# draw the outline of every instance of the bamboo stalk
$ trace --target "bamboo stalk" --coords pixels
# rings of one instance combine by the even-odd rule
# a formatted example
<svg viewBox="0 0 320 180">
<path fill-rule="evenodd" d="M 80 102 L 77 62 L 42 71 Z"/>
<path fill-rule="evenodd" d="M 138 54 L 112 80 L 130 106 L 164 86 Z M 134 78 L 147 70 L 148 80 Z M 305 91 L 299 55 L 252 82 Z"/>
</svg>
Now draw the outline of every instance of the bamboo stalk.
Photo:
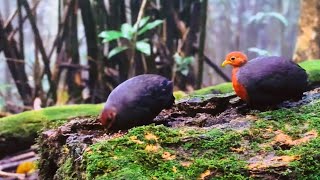
<svg viewBox="0 0 320 180">
<path fill-rule="evenodd" d="M 203 73 L 204 67 L 203 69 L 204 56 L 205 40 L 206 32 L 206 28 L 207 10 L 207 4 L 208 0 L 204 0 L 202 1 L 201 12 L 201 16 L 200 33 L 200 41 L 199 50 L 199 54 L 198 59 L 199 57 L 198 66 L 198 70 L 196 86 L 197 89 L 201 88 L 203 77 Z"/>
</svg>

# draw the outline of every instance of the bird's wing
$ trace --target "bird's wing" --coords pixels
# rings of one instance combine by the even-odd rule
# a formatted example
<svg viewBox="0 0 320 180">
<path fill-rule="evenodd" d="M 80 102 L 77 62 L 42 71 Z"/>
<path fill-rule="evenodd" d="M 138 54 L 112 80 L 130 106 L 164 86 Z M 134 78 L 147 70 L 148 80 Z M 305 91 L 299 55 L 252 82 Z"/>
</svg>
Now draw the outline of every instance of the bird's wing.
<svg viewBox="0 0 320 180">
<path fill-rule="evenodd" d="M 295 93 L 290 91 L 292 89 L 297 89 L 297 84 L 302 85 L 301 89 L 305 86 L 306 74 L 304 70 L 294 63 L 289 60 L 284 59 L 280 57 L 265 57 L 263 58 L 255 59 L 242 69 L 238 70 L 238 79 L 240 83 L 244 85 L 249 93 L 260 92 L 272 95 L 275 97 L 284 95 L 287 93 Z"/>
</svg>

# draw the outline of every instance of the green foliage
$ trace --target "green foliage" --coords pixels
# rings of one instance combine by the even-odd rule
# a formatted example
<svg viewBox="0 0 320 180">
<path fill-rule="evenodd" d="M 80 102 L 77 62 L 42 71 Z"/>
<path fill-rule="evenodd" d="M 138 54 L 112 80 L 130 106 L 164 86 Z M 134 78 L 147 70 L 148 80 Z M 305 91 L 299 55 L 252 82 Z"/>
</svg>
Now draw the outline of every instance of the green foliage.
<svg viewBox="0 0 320 180">
<path fill-rule="evenodd" d="M 151 22 L 148 22 L 150 18 L 148 15 L 147 17 L 141 18 L 140 22 L 138 27 L 137 23 L 133 26 L 127 23 L 122 24 L 121 27 L 121 31 L 109 30 L 111 31 L 104 31 L 99 34 L 99 38 L 100 36 L 103 40 L 101 41 L 104 43 L 108 42 L 122 38 L 126 39 L 130 42 L 129 43 L 128 45 L 122 45 L 115 48 L 110 51 L 108 57 L 109 58 L 123 51 L 128 49 L 137 50 L 142 53 L 146 55 L 150 55 L 151 53 L 151 47 L 149 43 L 145 41 L 137 41 L 137 38 L 142 35 L 148 31 L 153 29 L 162 24 L 163 20 L 155 20 Z"/>
<path fill-rule="evenodd" d="M 305 69 L 308 75 L 308 80 L 310 84 L 320 84 L 320 60 L 309 60 L 299 63 L 300 66 Z"/>
<path fill-rule="evenodd" d="M 203 95 L 215 93 L 221 93 L 221 94 L 225 93 L 229 93 L 233 92 L 233 90 L 232 83 L 223 83 L 213 86 L 211 86 L 197 90 L 191 93 L 191 95 Z"/>
<path fill-rule="evenodd" d="M 109 52 L 108 57 L 109 58 L 110 58 L 115 55 L 123 51 L 128 49 L 128 47 L 126 46 L 119 46 L 117 47 L 116 47 Z"/>
<path fill-rule="evenodd" d="M 86 166 L 87 179 L 195 179 L 208 170 L 213 173 L 209 177 L 220 179 L 245 179 L 247 173 L 245 169 L 246 163 L 237 156 L 232 153 L 230 148 L 238 145 L 241 139 L 239 133 L 232 131 L 223 131 L 215 129 L 206 131 L 182 130 L 174 129 L 161 126 L 147 126 L 137 127 L 130 130 L 127 135 L 114 139 L 97 143 L 89 147 L 84 156 L 84 162 Z M 154 146 L 154 150 L 148 150 L 148 146 Z M 184 145 L 182 149 L 178 148 L 180 145 Z M 150 138 L 151 133 L 154 138 Z"/>
<path fill-rule="evenodd" d="M 280 21 L 284 26 L 288 26 L 288 20 L 281 14 L 277 12 L 259 12 L 257 13 L 250 18 L 248 22 L 249 24 L 254 23 L 265 23 L 265 21 L 266 19 L 271 17 L 276 19 Z"/>
<path fill-rule="evenodd" d="M 151 53 L 151 49 L 150 44 L 144 41 L 138 41 L 136 44 L 136 49 L 141 52 L 149 56 Z"/>
<path fill-rule="evenodd" d="M 189 72 L 189 65 L 194 62 L 194 58 L 193 56 L 183 57 L 181 56 L 177 53 L 175 53 L 174 57 L 176 65 L 176 71 L 181 73 L 182 75 L 187 76 Z"/>
</svg>

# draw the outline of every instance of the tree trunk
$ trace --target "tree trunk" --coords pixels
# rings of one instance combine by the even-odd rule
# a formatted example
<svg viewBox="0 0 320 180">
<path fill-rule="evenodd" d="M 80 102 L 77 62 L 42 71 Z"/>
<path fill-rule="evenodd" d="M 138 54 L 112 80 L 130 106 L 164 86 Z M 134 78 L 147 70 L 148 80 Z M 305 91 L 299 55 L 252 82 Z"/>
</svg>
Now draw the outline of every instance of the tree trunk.
<svg viewBox="0 0 320 180">
<path fill-rule="evenodd" d="M 95 94 L 96 85 L 96 81 L 98 77 L 97 61 L 98 53 L 96 25 L 95 20 L 92 13 L 91 4 L 89 0 L 80 0 L 79 2 L 79 6 L 81 10 L 81 14 L 85 31 L 86 40 L 87 44 L 87 53 L 89 69 L 89 76 L 88 83 L 90 91 L 90 101 L 91 103 L 95 102 L 96 97 L 95 99 L 96 93 Z"/>
<path fill-rule="evenodd" d="M 316 0 L 301 0 L 301 11 L 299 23 L 299 34 L 297 40 L 293 59 L 294 59 L 295 62 L 298 62 L 309 59 L 319 59 L 320 57 L 320 1 Z"/>
</svg>

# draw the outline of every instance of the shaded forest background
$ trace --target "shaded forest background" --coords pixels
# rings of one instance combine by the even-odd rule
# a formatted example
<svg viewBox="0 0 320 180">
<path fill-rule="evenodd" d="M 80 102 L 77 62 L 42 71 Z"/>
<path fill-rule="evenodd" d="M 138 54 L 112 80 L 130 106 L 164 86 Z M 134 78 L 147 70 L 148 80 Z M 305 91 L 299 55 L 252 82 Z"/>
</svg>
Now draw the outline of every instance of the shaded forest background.
<svg viewBox="0 0 320 180">
<path fill-rule="evenodd" d="M 189 91 L 230 80 L 230 68 L 220 70 L 220 65 L 225 55 L 231 51 L 238 50 L 246 52 L 250 59 L 259 55 L 279 55 L 292 58 L 294 53 L 299 21 L 301 4 L 299 0 L 180 0 L 173 1 L 169 0 L 59 0 L 55 1 L 47 0 L 21 0 L 11 1 L 0 1 L 0 72 L 0 107 L 2 111 L 17 112 L 34 108 L 34 103 L 43 106 L 79 103 L 97 103 L 105 101 L 109 93 L 120 83 L 132 76 L 144 73 L 157 73 L 174 80 L 177 90 Z M 139 35 L 136 40 L 142 40 L 151 45 L 150 55 L 128 49 L 108 58 L 108 54 L 113 49 L 124 44 L 130 44 L 127 39 L 123 38 L 105 43 L 99 34 L 106 30 L 120 30 L 124 24 L 134 25 L 139 17 L 150 16 L 149 22 L 163 20 L 161 24 Z M 135 60 L 130 64 L 130 56 Z"/>
</svg>

